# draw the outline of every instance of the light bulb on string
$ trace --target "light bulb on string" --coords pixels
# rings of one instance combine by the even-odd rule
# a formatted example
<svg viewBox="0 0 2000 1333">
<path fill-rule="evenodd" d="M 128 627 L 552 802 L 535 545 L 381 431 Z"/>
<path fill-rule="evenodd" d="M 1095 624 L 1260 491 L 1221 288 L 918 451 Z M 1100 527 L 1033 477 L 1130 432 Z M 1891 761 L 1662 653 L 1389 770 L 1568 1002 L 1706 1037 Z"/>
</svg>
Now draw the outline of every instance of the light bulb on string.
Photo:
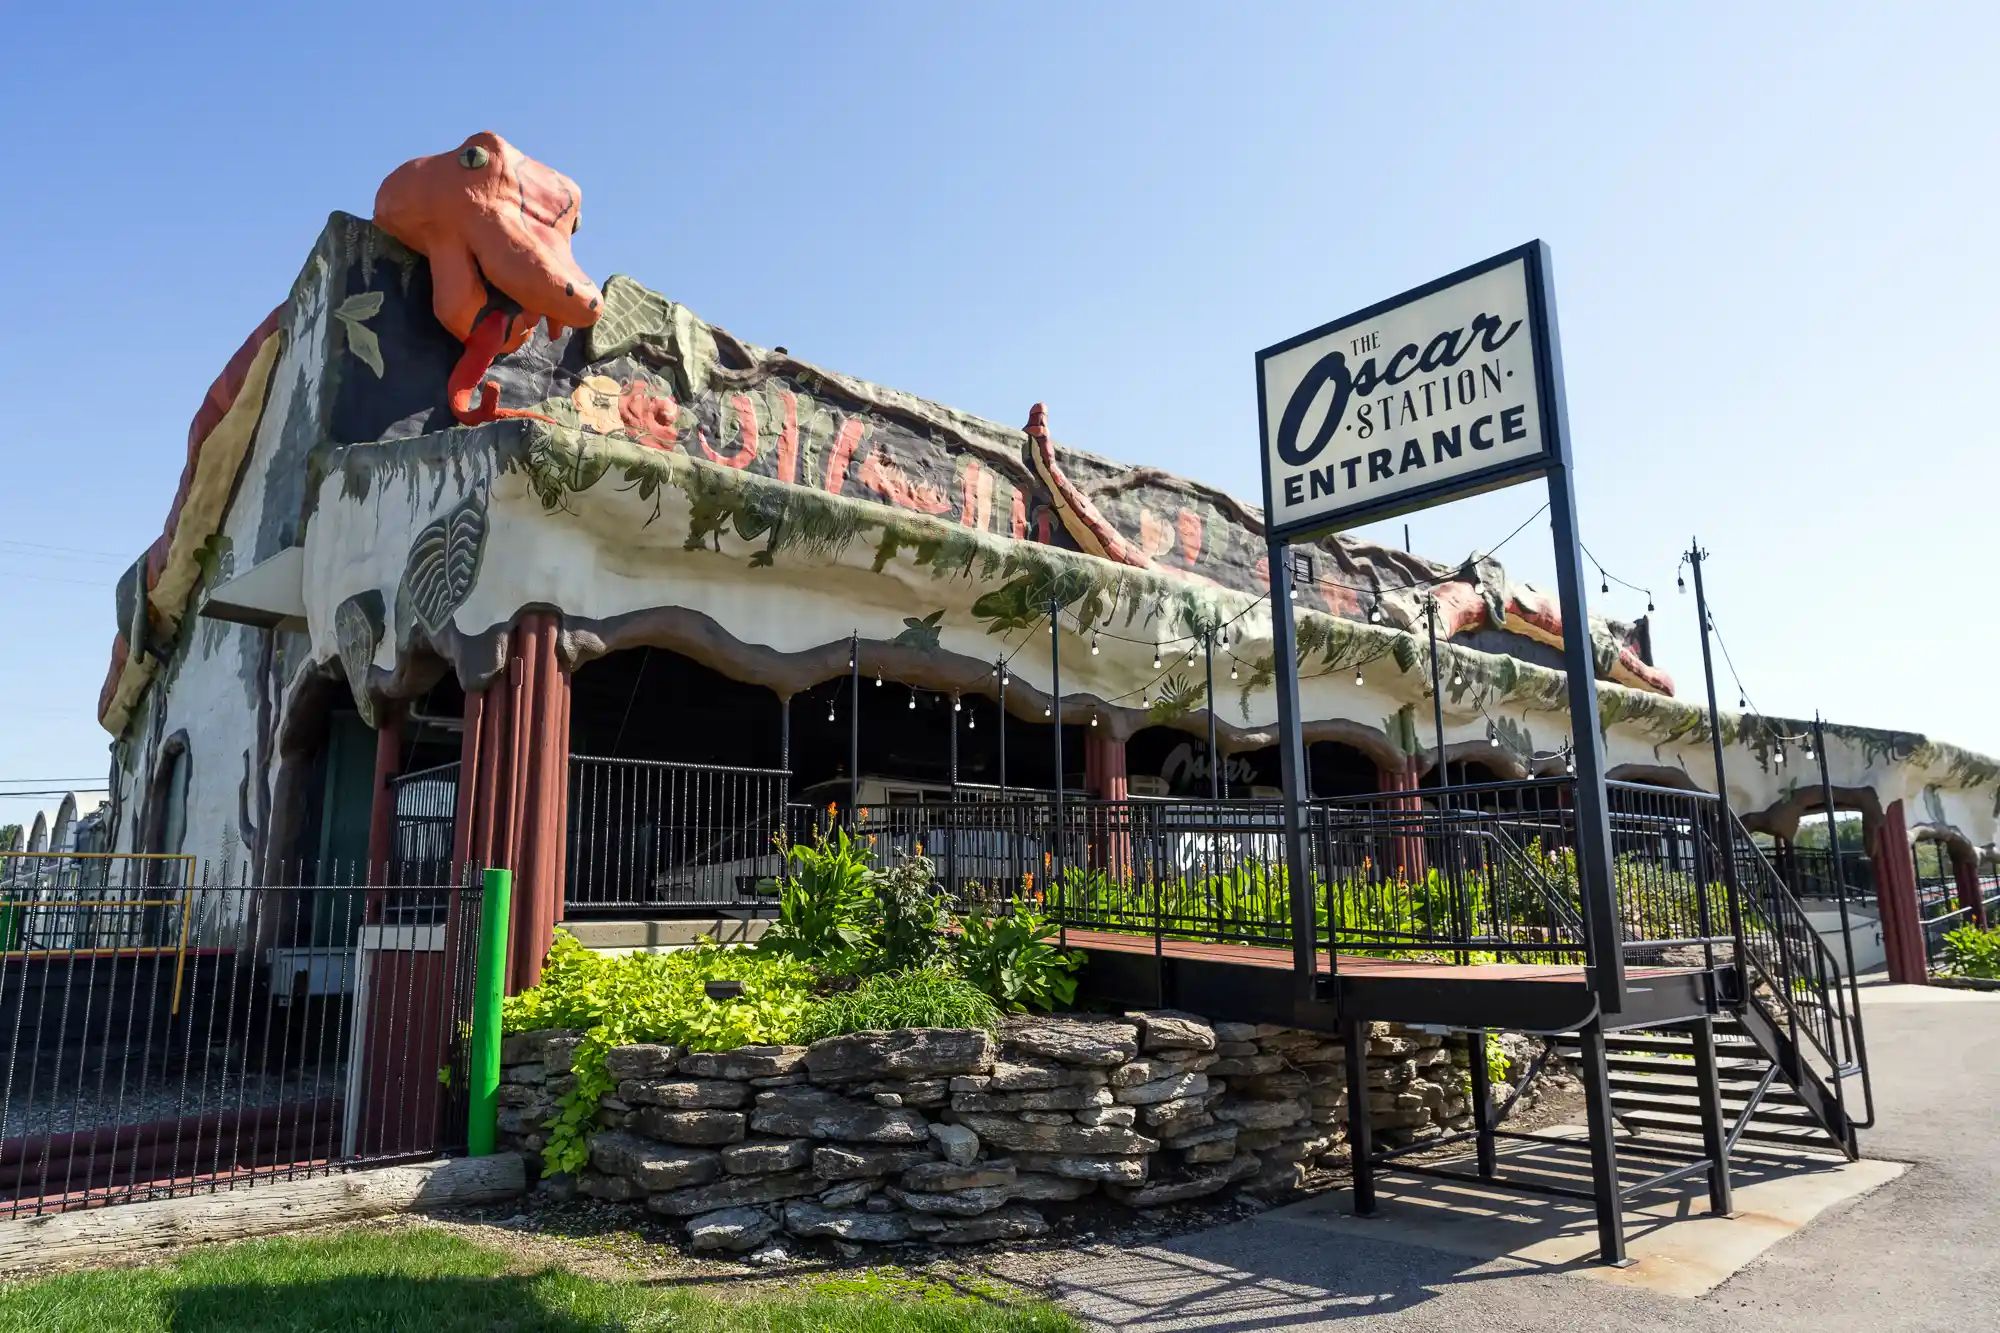
<svg viewBox="0 0 2000 1333">
<path fill-rule="evenodd" d="M 913 688 L 909 695 L 907 707 L 911 711 L 916 710 L 916 696 Z"/>
<path fill-rule="evenodd" d="M 1045 704 L 1044 713 L 1045 718 L 1048 718 L 1052 716 L 1052 709 L 1050 705 Z"/>
<path fill-rule="evenodd" d="M 1295 586 L 1288 589 L 1288 599 L 1293 602 L 1296 602 L 1298 598 L 1298 590 Z"/>
<path fill-rule="evenodd" d="M 1090 651 L 1092 655 L 1099 655 L 1100 651 L 1100 645 L 1098 633 L 1093 632 L 1091 640 Z"/>
<path fill-rule="evenodd" d="M 1229 672 L 1229 676 L 1232 681 L 1239 679 L 1237 664 L 1232 660 Z"/>
<path fill-rule="evenodd" d="M 829 702 L 827 717 L 829 723 L 836 721 L 836 717 L 835 708 L 832 702 Z"/>
<path fill-rule="evenodd" d="M 976 712 L 967 717 L 967 731 L 976 730 Z"/>
<path fill-rule="evenodd" d="M 1370 623 L 1380 623 L 1382 619 L 1382 611 L 1380 599 L 1376 598 L 1371 604 L 1368 616 Z"/>
<path fill-rule="evenodd" d="M 1361 668 L 1357 666 L 1353 683 L 1357 686 L 1361 686 L 1365 683 Z"/>
<path fill-rule="evenodd" d="M 1609 585 L 1608 578 L 1601 573 L 1601 585 L 1600 590 L 1601 594 L 1609 595 Z"/>
<path fill-rule="evenodd" d="M 962 711 L 962 702 L 956 694 L 953 698 L 953 711 L 956 712 Z"/>
<path fill-rule="evenodd" d="M 1487 729 L 1487 735 L 1489 747 L 1497 749 L 1500 745 L 1500 739 L 1497 730 L 1497 726 L 1490 720 Z"/>
<path fill-rule="evenodd" d="M 1786 755 L 1782 745 L 1775 750 L 1774 759 L 1775 764 L 1782 766 L 1786 760 Z"/>
<path fill-rule="evenodd" d="M 1747 711 L 1748 707 L 1747 700 L 1747 696 L 1743 695 L 1739 695 L 1739 711 Z"/>
<path fill-rule="evenodd" d="M 1099 719 L 1097 714 L 1093 712 L 1090 719 L 1090 726 L 1095 729 L 1099 724 Z"/>
<path fill-rule="evenodd" d="M 1153 655 L 1151 665 L 1153 669 L 1157 670 L 1161 668 L 1162 664 L 1162 660 L 1157 648 Z"/>
<path fill-rule="evenodd" d="M 1686 583 L 1684 577 L 1677 573 L 1676 581 L 1678 591 L 1684 594 L 1686 591 Z"/>
<path fill-rule="evenodd" d="M 1462 687 L 1464 683 L 1463 677 L 1459 669 L 1455 666 L 1452 677 L 1451 683 L 1454 688 Z"/>
<path fill-rule="evenodd" d="M 1649 615 L 1655 613 L 1656 609 L 1652 596 L 1649 592 L 1646 610 Z"/>
</svg>

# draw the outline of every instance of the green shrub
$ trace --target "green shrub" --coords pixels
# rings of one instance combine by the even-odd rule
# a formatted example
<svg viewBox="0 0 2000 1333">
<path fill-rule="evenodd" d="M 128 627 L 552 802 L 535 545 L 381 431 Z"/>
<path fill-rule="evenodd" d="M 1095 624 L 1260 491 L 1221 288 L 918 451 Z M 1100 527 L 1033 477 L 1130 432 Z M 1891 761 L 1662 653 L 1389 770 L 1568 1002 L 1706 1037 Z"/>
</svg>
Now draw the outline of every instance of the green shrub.
<svg viewBox="0 0 2000 1333">
<path fill-rule="evenodd" d="M 996 1028 L 1000 1015 L 992 999 L 962 976 L 942 966 L 869 976 L 850 989 L 820 998 L 811 1004 L 795 1029 L 795 1040 L 809 1042 L 847 1033 L 911 1027 Z"/>
<path fill-rule="evenodd" d="M 843 828 L 821 826 L 811 843 L 793 845 L 786 852 L 787 872 L 781 884 L 778 917 L 758 943 L 759 951 L 799 960 L 832 975 L 850 975 L 861 970 L 867 958 L 871 904 L 871 857 L 867 848 Z"/>
<path fill-rule="evenodd" d="M 1075 974 L 1085 959 L 1081 952 L 1063 950 L 1054 944 L 1059 927 L 1025 899 L 1016 899 L 1008 913 L 997 915 L 972 914 L 961 918 L 955 953 L 958 967 L 969 981 L 1009 1011 L 1050 1010 L 1073 1002 L 1077 986 Z"/>
<path fill-rule="evenodd" d="M 800 960 L 828 976 L 849 976 L 930 966 L 946 953 L 947 900 L 937 886 L 935 866 L 920 847 L 888 868 L 877 867 L 871 846 L 840 828 L 822 825 L 811 842 L 787 849 L 788 872 L 780 885 L 779 917 L 759 943 L 760 950 Z"/>
<path fill-rule="evenodd" d="M 575 1029 L 583 1035 L 572 1062 L 576 1085 L 560 1099 L 544 1155 L 544 1175 L 576 1171 L 585 1164 L 600 1098 L 614 1089 L 603 1058 L 614 1046 L 661 1041 L 697 1050 L 725 1050 L 752 1043 L 782 1043 L 790 1040 L 809 1009 L 813 972 L 795 959 L 760 954 L 745 948 L 725 949 L 706 941 L 697 948 L 662 954 L 605 955 L 592 952 L 564 931 L 558 930 L 539 985 L 503 1002 L 503 1030 L 510 1033 L 557 1028 Z M 721 1001 L 709 999 L 704 988 L 711 979 L 742 982 L 741 996 Z"/>
<path fill-rule="evenodd" d="M 1943 937 L 1945 970 L 1951 974 L 1971 978 L 2000 980 L 2000 926 L 1983 929 L 1968 923 L 1947 933 Z"/>
<path fill-rule="evenodd" d="M 919 845 L 913 854 L 902 856 L 889 869 L 872 871 L 868 877 L 873 906 L 866 923 L 869 971 L 899 972 L 930 966 L 944 958 L 947 949 L 946 930 L 949 919 L 945 897 L 937 886 L 935 867 Z"/>
</svg>

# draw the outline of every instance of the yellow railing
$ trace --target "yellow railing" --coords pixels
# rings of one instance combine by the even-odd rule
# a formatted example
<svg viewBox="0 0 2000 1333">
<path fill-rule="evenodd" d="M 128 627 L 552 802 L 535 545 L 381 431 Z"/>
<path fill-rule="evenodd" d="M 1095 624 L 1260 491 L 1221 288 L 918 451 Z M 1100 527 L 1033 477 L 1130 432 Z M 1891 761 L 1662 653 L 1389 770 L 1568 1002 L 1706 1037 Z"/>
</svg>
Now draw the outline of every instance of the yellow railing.
<svg viewBox="0 0 2000 1333">
<path fill-rule="evenodd" d="M 24 889 L 38 896 L 0 898 L 0 910 L 17 909 L 34 912 L 76 909 L 113 909 L 178 908 L 180 917 L 175 945 L 135 945 L 79 950 L 74 946 L 38 950 L 28 946 L 25 939 L 26 915 L 22 916 L 22 947 L 17 949 L 10 938 L 0 950 L 0 958 L 51 956 L 83 952 L 135 957 L 153 956 L 171 949 L 176 957 L 170 1013 L 178 1015 L 183 990 L 190 940 L 196 857 L 185 853 L 145 853 L 0 851 L 0 886 L 11 895 Z M 121 864 L 146 868 L 179 864 L 179 885 L 143 882 L 158 877 L 144 874 L 136 887 L 140 892 L 178 889 L 177 897 L 102 898 L 69 898 L 41 896 L 50 892 L 111 889 L 111 868 Z M 104 867 L 103 882 L 84 883 L 82 875 L 63 873 L 72 866 L 79 870 L 85 865 Z"/>
</svg>

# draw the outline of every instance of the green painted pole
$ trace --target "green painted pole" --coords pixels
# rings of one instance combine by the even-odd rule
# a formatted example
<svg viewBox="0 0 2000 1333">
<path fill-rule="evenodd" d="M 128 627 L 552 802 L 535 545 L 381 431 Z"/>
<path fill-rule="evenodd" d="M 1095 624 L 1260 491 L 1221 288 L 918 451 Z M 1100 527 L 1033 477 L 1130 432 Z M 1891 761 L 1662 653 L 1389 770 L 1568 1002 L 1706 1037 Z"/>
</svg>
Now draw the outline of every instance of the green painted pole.
<svg viewBox="0 0 2000 1333">
<path fill-rule="evenodd" d="M 501 1069 L 501 1010 L 504 994 L 512 877 L 510 870 L 492 869 L 484 873 L 479 944 L 475 974 L 470 1074 L 471 1080 L 467 1151 L 473 1156 L 491 1155 L 497 1147 L 497 1094 Z"/>
</svg>

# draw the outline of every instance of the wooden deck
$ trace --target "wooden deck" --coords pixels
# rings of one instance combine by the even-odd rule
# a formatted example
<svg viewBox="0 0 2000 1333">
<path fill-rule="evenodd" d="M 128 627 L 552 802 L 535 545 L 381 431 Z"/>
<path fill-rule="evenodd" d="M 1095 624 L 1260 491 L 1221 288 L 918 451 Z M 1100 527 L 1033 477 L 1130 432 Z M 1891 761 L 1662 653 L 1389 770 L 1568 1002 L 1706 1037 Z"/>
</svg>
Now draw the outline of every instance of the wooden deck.
<svg viewBox="0 0 2000 1333">
<path fill-rule="evenodd" d="M 1213 1016 L 1327 1027 L 1343 1015 L 1378 1020 L 1555 1031 L 1587 1019 L 1596 1006 L 1581 964 L 1493 962 L 1466 965 L 1319 952 L 1314 1001 L 1301 1002 L 1292 981 L 1293 961 L 1289 947 L 1183 940 L 1073 928 L 1065 932 L 1066 945 L 1098 956 L 1094 968 L 1111 987 L 1105 998 L 1178 1004 Z M 1650 967 L 1627 969 L 1628 987 L 1637 1001 L 1632 1022 L 1691 1012 L 1702 977 L 1699 969 Z"/>
</svg>

